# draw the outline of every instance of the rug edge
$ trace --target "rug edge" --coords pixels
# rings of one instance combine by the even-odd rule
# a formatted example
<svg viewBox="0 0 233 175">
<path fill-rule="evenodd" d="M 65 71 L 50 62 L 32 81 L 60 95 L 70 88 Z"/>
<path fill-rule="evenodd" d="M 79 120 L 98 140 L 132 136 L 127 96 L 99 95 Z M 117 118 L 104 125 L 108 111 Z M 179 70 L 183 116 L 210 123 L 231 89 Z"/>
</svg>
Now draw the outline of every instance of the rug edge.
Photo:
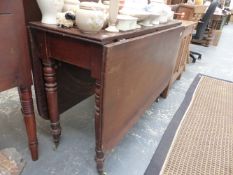
<svg viewBox="0 0 233 175">
<path fill-rule="evenodd" d="M 168 153 L 174 137 L 181 121 L 192 100 L 193 95 L 202 77 L 204 76 L 217 79 L 217 78 L 206 75 L 201 74 L 197 74 L 186 93 L 183 101 L 178 109 L 174 115 L 163 135 L 159 144 L 148 166 L 144 175 L 159 175 L 165 161 L 166 157 Z"/>
</svg>

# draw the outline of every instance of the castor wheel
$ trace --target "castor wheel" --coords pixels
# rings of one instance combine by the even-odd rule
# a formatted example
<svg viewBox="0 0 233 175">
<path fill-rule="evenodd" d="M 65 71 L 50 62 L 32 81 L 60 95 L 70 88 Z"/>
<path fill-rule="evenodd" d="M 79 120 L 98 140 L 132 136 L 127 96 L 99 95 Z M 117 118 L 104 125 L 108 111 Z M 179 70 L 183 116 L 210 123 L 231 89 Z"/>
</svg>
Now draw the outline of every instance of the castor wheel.
<svg viewBox="0 0 233 175">
<path fill-rule="evenodd" d="M 201 60 L 202 58 L 201 54 L 199 57 L 198 55 L 198 60 Z"/>
<path fill-rule="evenodd" d="M 155 102 L 158 103 L 160 99 L 158 98 L 156 98 Z"/>
</svg>

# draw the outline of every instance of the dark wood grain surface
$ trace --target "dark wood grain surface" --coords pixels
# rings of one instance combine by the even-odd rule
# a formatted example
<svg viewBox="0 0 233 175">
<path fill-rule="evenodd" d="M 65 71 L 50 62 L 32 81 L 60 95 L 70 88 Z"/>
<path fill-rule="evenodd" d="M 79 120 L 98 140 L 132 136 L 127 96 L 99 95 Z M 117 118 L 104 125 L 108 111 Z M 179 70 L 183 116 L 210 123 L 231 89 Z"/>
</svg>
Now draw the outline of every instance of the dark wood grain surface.
<svg viewBox="0 0 233 175">
<path fill-rule="evenodd" d="M 6 80 L 7 82 L 7 79 L 12 81 L 12 84 L 7 88 L 13 87 L 17 85 L 32 85 L 32 79 L 30 74 L 31 70 L 31 66 L 30 61 L 29 54 L 25 23 L 23 5 L 21 0 L 2 0 L 0 7 L 0 20 L 1 24 L 0 29 L 0 39 L 5 43 L 0 45 L 0 51 L 1 63 L 0 76 L 1 74 L 3 79 L 7 73 L 8 74 Z M 5 90 L 10 83 L 4 88 L 0 88 L 0 90 Z M 15 24 L 18 24 L 16 30 Z M 2 82 L 0 86 L 4 86 Z"/>
<path fill-rule="evenodd" d="M 15 24 L 14 20 L 14 15 L 10 14 L 1 14 L 0 17 L 0 24 L 1 22 L 0 29 L 0 37 L 1 41 L 6 41 L 5 43 L 0 44 L 0 91 L 2 91 L 16 86 L 17 84 L 17 80 L 16 75 L 18 72 L 18 68 L 19 62 L 20 60 L 18 55 L 19 51 L 18 44 L 16 40 L 17 36 L 15 32 L 14 25 Z"/>
<path fill-rule="evenodd" d="M 151 33 L 168 28 L 174 27 L 179 25 L 182 23 L 180 22 L 176 20 L 172 21 L 167 24 L 162 24 L 157 26 L 149 27 L 143 27 L 140 29 L 124 32 L 115 33 L 111 33 L 103 30 L 97 33 L 89 34 L 91 33 L 84 33 L 79 30 L 76 28 L 64 29 L 59 27 L 55 25 L 51 25 L 43 24 L 39 22 L 31 22 L 30 25 L 32 28 L 36 28 L 45 31 L 47 31 L 65 36 L 70 36 L 74 38 L 86 40 L 90 42 L 94 42 L 102 44 L 106 44 L 121 40 L 122 39 L 127 39 L 146 34 Z"/>
<path fill-rule="evenodd" d="M 22 0 L 0 0 L 0 42 L 1 40 L 0 49 L 0 92 L 14 87 L 18 87 L 22 110 L 24 117 L 25 124 L 28 137 L 29 147 L 33 161 L 38 159 L 38 154 L 35 117 L 34 112 L 32 97 L 31 88 L 32 83 L 31 70 L 31 64 L 29 56 L 28 41 L 25 22 L 24 13 L 24 9 L 23 5 Z"/>
<path fill-rule="evenodd" d="M 175 28 L 167 29 L 162 31 L 149 34 L 139 37 L 116 43 L 110 44 L 105 46 L 107 51 L 106 56 L 106 61 L 104 71 L 103 110 L 103 146 L 104 150 L 112 149 L 132 126 L 144 112 L 160 95 L 168 85 L 173 72 L 180 41 L 180 35 L 183 29 L 180 27 L 173 27 Z"/>
</svg>

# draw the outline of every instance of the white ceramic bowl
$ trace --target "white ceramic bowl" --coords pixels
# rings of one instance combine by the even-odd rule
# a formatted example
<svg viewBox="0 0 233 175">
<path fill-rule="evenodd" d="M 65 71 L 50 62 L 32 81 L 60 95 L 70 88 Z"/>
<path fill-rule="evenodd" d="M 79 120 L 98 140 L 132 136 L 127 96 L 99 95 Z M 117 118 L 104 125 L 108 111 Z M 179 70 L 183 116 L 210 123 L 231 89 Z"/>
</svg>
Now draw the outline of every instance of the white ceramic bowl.
<svg viewBox="0 0 233 175">
<path fill-rule="evenodd" d="M 118 18 L 117 27 L 120 31 L 126 31 L 133 30 L 137 28 L 137 18 L 131 16 L 123 15 L 118 15 L 117 20 Z"/>
<path fill-rule="evenodd" d="M 159 24 L 160 14 L 152 13 L 150 18 L 152 26 L 153 25 L 158 25 Z"/>
<path fill-rule="evenodd" d="M 160 24 L 164 24 L 168 22 L 168 13 L 165 12 L 167 11 L 163 11 L 160 16 L 159 21 Z"/>
<path fill-rule="evenodd" d="M 137 21 L 142 21 L 148 18 L 149 18 L 150 14 L 149 12 L 143 11 L 129 10 L 123 9 L 118 12 L 123 15 L 133 16 L 131 17 L 135 17 L 139 20 Z"/>
</svg>

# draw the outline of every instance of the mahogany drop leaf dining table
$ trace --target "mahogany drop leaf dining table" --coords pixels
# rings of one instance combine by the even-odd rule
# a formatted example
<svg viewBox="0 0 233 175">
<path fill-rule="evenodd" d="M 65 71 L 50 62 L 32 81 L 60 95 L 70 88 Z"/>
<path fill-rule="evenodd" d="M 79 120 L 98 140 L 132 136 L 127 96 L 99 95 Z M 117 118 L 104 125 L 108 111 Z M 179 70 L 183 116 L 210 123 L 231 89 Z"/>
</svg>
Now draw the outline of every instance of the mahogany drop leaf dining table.
<svg viewBox="0 0 233 175">
<path fill-rule="evenodd" d="M 60 142 L 61 128 L 59 120 L 59 114 L 64 112 L 61 105 L 63 97 L 67 95 L 71 102 L 75 95 L 69 95 L 68 92 L 60 92 L 63 87 L 75 82 L 64 83 L 60 83 L 61 79 L 65 79 L 66 74 L 59 73 L 59 68 L 63 69 L 60 64 L 74 67 L 70 67 L 70 71 L 75 67 L 85 71 L 89 72 L 87 79 L 94 83 L 94 88 L 87 88 L 87 92 L 93 90 L 95 97 L 95 124 L 96 146 L 96 157 L 97 169 L 100 175 L 104 172 L 104 153 L 108 150 L 112 149 L 123 137 L 127 132 L 136 122 L 145 111 L 162 93 L 167 93 L 170 80 L 174 69 L 184 27 L 182 27 L 178 21 L 173 21 L 166 24 L 150 27 L 145 27 L 133 31 L 116 33 L 109 33 L 104 31 L 94 34 L 88 34 L 82 33 L 76 28 L 67 29 L 59 28 L 55 25 L 46 25 L 39 22 L 30 22 L 29 27 L 35 88 L 37 99 L 37 103 L 40 115 L 47 119 L 50 119 L 53 138 L 56 145 Z M 82 98 L 89 96 L 93 93 L 87 93 Z M 69 109 L 65 103 L 65 110 Z M 74 71 L 72 74 L 80 74 Z M 75 94 L 75 88 L 71 88 Z M 69 103 L 69 99 L 65 102 Z M 84 88 L 83 93 L 86 93 Z"/>
</svg>

